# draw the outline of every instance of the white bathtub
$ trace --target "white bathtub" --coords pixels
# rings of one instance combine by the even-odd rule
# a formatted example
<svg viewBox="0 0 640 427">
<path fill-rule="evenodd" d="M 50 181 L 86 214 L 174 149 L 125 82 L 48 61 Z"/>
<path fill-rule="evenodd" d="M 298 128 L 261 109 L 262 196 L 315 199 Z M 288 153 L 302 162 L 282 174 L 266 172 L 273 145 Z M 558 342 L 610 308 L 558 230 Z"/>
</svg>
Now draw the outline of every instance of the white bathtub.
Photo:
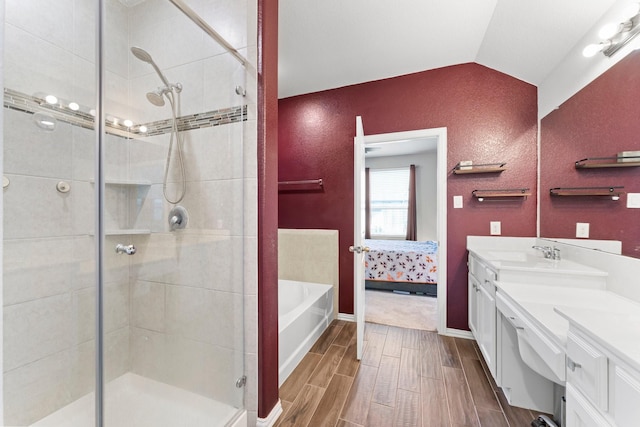
<svg viewBox="0 0 640 427">
<path fill-rule="evenodd" d="M 279 316 L 279 385 L 283 383 L 306 354 L 333 319 L 333 285 L 283 280 L 279 280 L 278 298 Z"/>
</svg>

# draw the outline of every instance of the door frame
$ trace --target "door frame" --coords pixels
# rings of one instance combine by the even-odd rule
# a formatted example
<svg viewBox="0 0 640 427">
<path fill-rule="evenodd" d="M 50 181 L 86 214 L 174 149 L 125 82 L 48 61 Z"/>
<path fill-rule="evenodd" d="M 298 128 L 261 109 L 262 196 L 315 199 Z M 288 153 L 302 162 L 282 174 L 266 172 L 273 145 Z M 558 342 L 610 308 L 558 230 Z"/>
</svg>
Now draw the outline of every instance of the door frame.
<svg viewBox="0 0 640 427">
<path fill-rule="evenodd" d="M 397 132 L 364 136 L 364 146 L 408 141 L 420 139 L 437 137 L 437 162 L 436 179 L 437 191 L 436 195 L 437 211 L 438 268 L 437 298 L 438 316 L 437 326 L 439 334 L 447 334 L 447 315 L 446 311 L 447 305 L 447 215 L 448 211 L 447 200 L 447 127 L 423 129 L 409 131 Z"/>
</svg>

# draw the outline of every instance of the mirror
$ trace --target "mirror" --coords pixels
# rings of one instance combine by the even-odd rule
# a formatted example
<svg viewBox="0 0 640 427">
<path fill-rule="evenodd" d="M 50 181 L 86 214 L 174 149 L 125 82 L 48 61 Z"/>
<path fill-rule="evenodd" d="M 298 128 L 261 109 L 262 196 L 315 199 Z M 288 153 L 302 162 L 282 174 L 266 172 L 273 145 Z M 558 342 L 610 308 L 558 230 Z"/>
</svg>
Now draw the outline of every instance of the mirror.
<svg viewBox="0 0 640 427">
<path fill-rule="evenodd" d="M 540 125 L 540 237 L 576 239 L 577 223 L 588 224 L 589 239 L 618 240 L 622 242 L 622 255 L 640 258 L 640 225 L 635 200 L 640 197 L 640 158 L 629 157 L 640 154 L 640 96 L 640 50 L 635 50 L 542 119 Z M 571 194 L 551 195 L 549 189 L 559 187 L 568 189 Z M 624 187 L 613 191 L 622 193 L 618 199 L 607 193 L 614 187 Z M 582 159 L 590 159 L 577 164 Z M 593 167 L 580 167 L 585 164 Z M 580 244 L 579 240 L 572 243 Z"/>
</svg>

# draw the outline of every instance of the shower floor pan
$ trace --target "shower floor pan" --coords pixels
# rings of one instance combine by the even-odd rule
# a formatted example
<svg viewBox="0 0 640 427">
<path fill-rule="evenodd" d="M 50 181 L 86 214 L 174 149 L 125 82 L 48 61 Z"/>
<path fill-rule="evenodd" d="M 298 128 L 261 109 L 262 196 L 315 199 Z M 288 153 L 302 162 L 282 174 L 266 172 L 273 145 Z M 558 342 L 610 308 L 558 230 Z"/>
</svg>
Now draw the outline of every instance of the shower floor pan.
<svg viewBox="0 0 640 427">
<path fill-rule="evenodd" d="M 201 427 L 223 426 L 233 418 L 239 409 L 190 392 L 131 373 L 127 373 L 107 384 L 105 388 L 105 425 L 115 427 L 173 427 L 178 426 Z M 94 424 L 94 393 L 90 393 L 42 419 L 31 426 L 62 427 L 86 427 Z"/>
</svg>

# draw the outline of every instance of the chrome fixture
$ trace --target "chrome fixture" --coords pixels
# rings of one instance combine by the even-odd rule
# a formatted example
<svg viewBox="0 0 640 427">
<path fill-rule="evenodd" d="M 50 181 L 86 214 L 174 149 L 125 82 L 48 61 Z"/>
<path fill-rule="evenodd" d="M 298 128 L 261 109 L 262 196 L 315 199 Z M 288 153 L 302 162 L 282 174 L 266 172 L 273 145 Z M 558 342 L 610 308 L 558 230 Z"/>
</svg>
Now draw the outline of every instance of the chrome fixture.
<svg viewBox="0 0 640 427">
<path fill-rule="evenodd" d="M 559 249 L 554 246 L 555 247 L 545 246 L 534 246 L 536 245 L 532 246 L 533 249 L 542 251 L 545 259 L 560 260 L 561 260 L 560 251 L 560 249 Z"/>
<path fill-rule="evenodd" d="M 136 253 L 136 249 L 134 245 L 133 244 L 129 245 L 125 245 L 120 243 L 116 245 L 115 250 L 116 253 L 119 254 L 133 255 Z"/>
<path fill-rule="evenodd" d="M 172 113 L 172 125 L 169 146 L 165 166 L 163 185 L 163 194 L 166 201 L 172 204 L 177 204 L 184 198 L 186 191 L 186 175 L 182 150 L 182 139 L 178 127 L 178 119 L 180 112 L 180 93 L 183 88 L 182 83 L 170 83 L 154 61 L 149 53 L 143 49 L 135 46 L 130 48 L 132 53 L 138 59 L 151 65 L 158 75 L 164 85 L 155 91 L 146 94 L 147 100 L 156 106 L 160 107 L 165 105 L 165 96 L 169 101 Z M 179 168 L 181 177 L 180 183 L 181 185 L 179 194 L 175 199 L 171 199 L 167 193 L 167 186 L 170 164 L 171 164 L 174 141 L 176 142 Z"/>
<path fill-rule="evenodd" d="M 587 45 L 583 50 L 583 56 L 588 57 L 592 57 L 601 52 L 606 56 L 609 57 L 628 44 L 635 37 L 640 33 L 640 3 L 630 3 L 621 14 L 621 22 L 611 22 L 602 27 L 599 33 L 600 42 Z"/>
<path fill-rule="evenodd" d="M 169 223 L 170 230 L 173 231 L 186 228 L 189 219 L 187 210 L 182 206 L 174 206 L 169 213 L 168 219 Z"/>
<path fill-rule="evenodd" d="M 222 46 L 237 60 L 244 66 L 247 62 L 247 60 L 228 42 L 205 21 L 192 9 L 182 0 L 168 0 L 173 4 L 191 20 L 206 33 L 215 40 Z"/>
<path fill-rule="evenodd" d="M 360 253 L 366 252 L 366 253 L 370 252 L 370 248 L 366 246 L 362 247 L 363 246 L 350 246 L 349 248 L 349 252 L 361 254 Z"/>
</svg>

